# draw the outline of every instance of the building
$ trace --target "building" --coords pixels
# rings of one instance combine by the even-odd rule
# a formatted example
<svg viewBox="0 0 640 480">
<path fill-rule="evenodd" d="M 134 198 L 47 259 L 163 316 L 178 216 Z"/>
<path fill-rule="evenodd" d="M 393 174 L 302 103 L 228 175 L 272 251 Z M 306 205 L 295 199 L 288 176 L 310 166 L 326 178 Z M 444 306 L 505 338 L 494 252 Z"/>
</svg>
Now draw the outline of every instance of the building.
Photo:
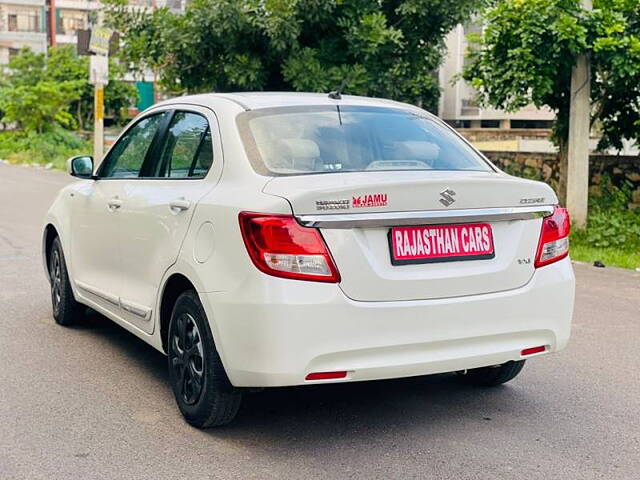
<svg viewBox="0 0 640 480">
<path fill-rule="evenodd" d="M 0 5 L 0 64 L 6 64 L 12 55 L 16 54 L 21 48 L 28 47 L 37 52 L 44 52 L 47 46 L 46 21 L 46 9 L 44 0 L 1 0 Z"/>
<path fill-rule="evenodd" d="M 48 47 L 68 44 L 77 45 L 77 30 L 85 30 L 101 23 L 101 4 L 99 0 L 0 0 L 0 65 L 7 64 L 11 57 L 26 47 L 38 53 L 45 53 Z M 153 77 L 149 72 L 143 80 L 128 74 L 124 79 L 136 84 L 140 99 L 137 108 L 141 110 L 153 104 L 155 99 Z M 175 12 L 183 12 L 188 0 L 128 0 L 128 6 L 133 9 L 150 9 L 166 7 Z"/>
<path fill-rule="evenodd" d="M 0 64 L 7 64 L 11 56 L 24 47 L 28 47 L 39 53 L 44 52 L 49 45 L 76 44 L 76 31 L 89 28 L 99 23 L 101 4 L 99 0 L 0 0 Z M 186 0 L 129 0 L 130 8 L 147 9 L 166 7 L 175 12 L 183 11 Z M 54 15 L 53 22 L 50 13 L 53 9 Z"/>
<path fill-rule="evenodd" d="M 449 123 L 458 128 L 466 129 L 470 128 L 505 129 L 550 129 L 555 114 L 547 109 L 537 109 L 532 106 L 524 108 L 516 112 L 510 113 L 501 110 L 480 108 L 475 101 L 475 90 L 463 80 L 456 77 L 462 73 L 467 61 L 466 54 L 468 47 L 468 40 L 467 35 L 471 33 L 480 33 L 481 27 L 476 24 L 472 23 L 465 26 L 461 24 L 451 31 L 446 38 L 447 55 L 439 73 L 439 77 L 442 93 L 440 101 L 439 116 Z"/>
<path fill-rule="evenodd" d="M 101 4 L 96 0 L 55 0 L 54 4 L 55 12 L 55 45 L 70 44 L 75 45 L 77 41 L 76 36 L 76 31 L 90 28 L 90 26 L 96 24 L 98 17 L 98 12 Z"/>
</svg>

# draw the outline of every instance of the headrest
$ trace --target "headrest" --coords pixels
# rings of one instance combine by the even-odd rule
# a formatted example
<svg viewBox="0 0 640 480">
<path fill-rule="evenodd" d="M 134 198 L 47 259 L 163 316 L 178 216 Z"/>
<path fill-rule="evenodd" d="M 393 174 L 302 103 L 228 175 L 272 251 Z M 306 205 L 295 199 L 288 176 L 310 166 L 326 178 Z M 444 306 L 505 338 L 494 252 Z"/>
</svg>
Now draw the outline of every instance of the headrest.
<svg viewBox="0 0 640 480">
<path fill-rule="evenodd" d="M 393 146 L 393 159 L 412 160 L 426 161 L 431 162 L 437 159 L 441 149 L 434 143 L 423 141 L 403 141 L 401 142 L 395 142 Z"/>
<path fill-rule="evenodd" d="M 320 151 L 318 146 L 314 141 L 306 139 L 281 139 L 278 143 L 278 147 L 284 151 L 282 152 L 289 155 L 292 159 L 297 160 L 314 159 L 320 157 Z"/>
</svg>

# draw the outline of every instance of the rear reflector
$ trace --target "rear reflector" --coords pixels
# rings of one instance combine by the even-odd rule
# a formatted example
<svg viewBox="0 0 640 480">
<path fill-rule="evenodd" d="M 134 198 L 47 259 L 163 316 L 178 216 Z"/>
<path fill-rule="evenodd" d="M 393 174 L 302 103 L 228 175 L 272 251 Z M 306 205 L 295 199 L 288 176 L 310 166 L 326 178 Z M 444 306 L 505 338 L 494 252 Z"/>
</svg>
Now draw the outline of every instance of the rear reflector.
<svg viewBox="0 0 640 480">
<path fill-rule="evenodd" d="M 252 261 L 258 269 L 270 275 L 293 279 L 335 283 L 340 282 L 340 276 L 326 245 L 318 229 L 301 226 L 291 215 L 264 214 L 245 212 L 240 212 L 239 219 L 242 235 L 245 245 Z"/>
<path fill-rule="evenodd" d="M 334 372 L 317 372 L 308 374 L 305 378 L 305 380 L 322 380 L 333 379 L 346 378 L 348 372 L 344 371 L 338 371 Z"/>
<path fill-rule="evenodd" d="M 569 252 L 569 245 L 570 221 L 568 211 L 564 208 L 556 206 L 552 214 L 543 218 L 541 232 L 535 262 L 535 268 L 544 266 L 565 258 Z"/>
<path fill-rule="evenodd" d="M 525 349 L 521 351 L 521 356 L 525 356 L 543 352 L 546 351 L 546 346 L 537 346 L 539 347 L 534 347 Z"/>
</svg>

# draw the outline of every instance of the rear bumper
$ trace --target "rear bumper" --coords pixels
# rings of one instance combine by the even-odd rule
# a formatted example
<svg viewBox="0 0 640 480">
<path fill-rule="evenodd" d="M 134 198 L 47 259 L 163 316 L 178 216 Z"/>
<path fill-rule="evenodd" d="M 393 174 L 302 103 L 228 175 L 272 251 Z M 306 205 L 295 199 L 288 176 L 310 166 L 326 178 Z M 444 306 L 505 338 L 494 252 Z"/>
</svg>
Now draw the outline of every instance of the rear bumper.
<svg viewBox="0 0 640 480">
<path fill-rule="evenodd" d="M 520 359 L 521 349 L 546 345 L 546 353 L 561 350 L 568 342 L 573 309 L 575 280 L 569 258 L 539 269 L 525 287 L 505 292 L 434 300 L 390 302 L 358 302 L 347 298 L 336 285 L 279 279 L 261 274 L 243 286 L 242 292 L 206 293 L 200 294 L 212 327 L 217 346 L 231 382 L 236 386 L 266 387 L 328 382 L 359 381 L 440 373 L 497 364 Z M 348 371 L 347 377 L 339 380 L 304 381 L 309 372 Z"/>
</svg>

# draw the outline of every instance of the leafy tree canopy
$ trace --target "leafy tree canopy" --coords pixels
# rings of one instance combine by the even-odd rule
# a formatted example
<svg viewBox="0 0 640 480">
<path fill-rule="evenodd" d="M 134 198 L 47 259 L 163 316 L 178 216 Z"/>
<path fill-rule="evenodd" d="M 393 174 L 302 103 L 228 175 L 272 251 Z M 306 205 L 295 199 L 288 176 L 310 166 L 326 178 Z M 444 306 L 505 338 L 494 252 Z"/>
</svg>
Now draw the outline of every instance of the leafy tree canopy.
<svg viewBox="0 0 640 480">
<path fill-rule="evenodd" d="M 498 0 L 484 12 L 485 29 L 482 35 L 471 40 L 476 42 L 470 53 L 470 63 L 463 76 L 478 90 L 481 104 L 514 111 L 532 102 L 536 107 L 548 106 L 556 112 L 555 137 L 563 153 L 567 141 L 570 98 L 571 69 L 579 55 L 586 54 L 590 56 L 592 73 L 591 89 L 592 107 L 592 121 L 597 123 L 602 135 L 599 148 L 622 148 L 622 138 L 640 140 L 640 2 L 636 0 L 594 0 L 593 12 L 581 10 L 579 0 Z"/>
<path fill-rule="evenodd" d="M 71 45 L 49 48 L 48 58 L 43 54 L 35 53 L 29 49 L 24 49 L 11 59 L 6 69 L 0 77 L 0 109 L 4 114 L 3 121 L 16 123 L 25 130 L 42 132 L 58 124 L 67 128 L 90 128 L 93 118 L 93 86 L 88 83 L 88 58 L 78 56 Z M 105 109 L 113 115 L 116 121 L 120 121 L 123 108 L 136 102 L 137 94 L 135 87 L 115 79 L 122 77 L 122 70 L 115 61 L 110 63 L 110 81 L 105 90 Z"/>
<path fill-rule="evenodd" d="M 165 9 L 148 12 L 133 12 L 123 5 L 123 0 L 110 0 L 107 19 L 111 26 L 123 32 L 126 43 L 122 53 L 131 65 L 141 71 L 148 68 L 157 73 L 164 87 L 173 93 L 190 93 L 208 91 L 263 90 L 332 91 L 346 81 L 348 93 L 387 97 L 421 104 L 431 109 L 436 109 L 439 90 L 436 73 L 444 54 L 443 38 L 457 23 L 467 20 L 486 0 L 193 0 L 182 14 L 173 14 Z"/>
</svg>

